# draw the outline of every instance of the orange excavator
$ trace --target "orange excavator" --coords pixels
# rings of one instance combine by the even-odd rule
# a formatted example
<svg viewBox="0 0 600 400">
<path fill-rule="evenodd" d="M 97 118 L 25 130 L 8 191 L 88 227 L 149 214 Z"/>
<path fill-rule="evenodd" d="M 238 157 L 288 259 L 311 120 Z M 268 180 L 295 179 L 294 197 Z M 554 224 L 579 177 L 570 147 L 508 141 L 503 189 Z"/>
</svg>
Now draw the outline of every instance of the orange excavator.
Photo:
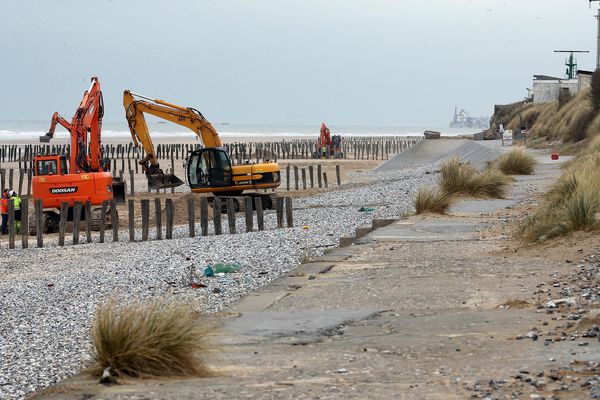
<svg viewBox="0 0 600 400">
<path fill-rule="evenodd" d="M 89 200 L 93 207 L 92 220 L 98 218 L 98 207 L 106 200 L 116 199 L 117 203 L 125 202 L 125 184 L 118 178 L 113 178 L 109 172 L 110 160 L 103 157 L 101 142 L 101 129 L 104 107 L 100 84 L 97 77 L 91 77 L 91 87 L 84 93 L 83 98 L 70 123 L 56 112 L 53 115 L 48 133 L 40 137 L 40 142 L 48 143 L 53 137 L 57 123 L 70 132 L 70 153 L 68 165 L 65 156 L 56 154 L 46 155 L 39 155 L 34 158 L 34 168 L 32 182 L 32 191 L 34 200 L 42 200 L 44 221 L 42 225 L 45 232 L 52 232 L 57 230 L 60 217 L 59 207 L 65 201 L 69 207 L 68 218 L 72 219 L 74 202 L 85 203 Z M 31 229 L 35 229 L 34 224 L 30 224 Z"/>
</svg>

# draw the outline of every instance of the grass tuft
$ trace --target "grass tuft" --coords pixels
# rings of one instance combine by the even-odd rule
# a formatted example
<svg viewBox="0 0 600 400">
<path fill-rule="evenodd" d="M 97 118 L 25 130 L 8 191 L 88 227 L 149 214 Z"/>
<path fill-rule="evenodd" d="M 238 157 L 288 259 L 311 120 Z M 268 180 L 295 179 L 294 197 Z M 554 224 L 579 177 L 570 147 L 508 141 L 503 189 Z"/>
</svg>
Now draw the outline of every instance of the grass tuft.
<svg viewBox="0 0 600 400">
<path fill-rule="evenodd" d="M 210 330 L 206 321 L 194 314 L 189 306 L 158 299 L 150 303 L 138 303 L 118 308 L 115 300 L 111 300 L 98 309 L 91 330 L 91 336 L 94 349 L 95 365 L 90 372 L 100 375 L 107 367 L 113 376 L 122 377 L 190 376 L 201 377 L 210 376 L 210 371 L 204 361 L 211 348 L 207 340 Z"/>
<path fill-rule="evenodd" d="M 466 194 L 476 196 L 486 196 L 500 198 L 505 196 L 507 188 L 511 181 L 511 178 L 505 175 L 500 171 L 493 169 L 488 170 L 482 173 L 478 173 L 473 167 L 467 164 L 461 164 L 458 158 L 454 158 L 444 162 L 441 166 L 441 174 L 439 182 L 442 191 L 450 195 L 457 194 Z"/>
<path fill-rule="evenodd" d="M 566 221 L 568 222 L 570 230 L 572 231 L 593 229 L 597 224 L 596 215 L 600 210 L 600 203 L 597 192 L 593 193 L 583 188 L 577 190 L 565 201 L 564 206 Z"/>
<path fill-rule="evenodd" d="M 471 194 L 475 196 L 486 196 L 496 198 L 501 198 L 505 197 L 509 184 L 513 181 L 510 177 L 505 175 L 500 171 L 493 169 L 484 171 L 486 172 L 479 174 L 474 178 L 470 195 Z"/>
<path fill-rule="evenodd" d="M 529 175 L 533 174 L 535 170 L 535 166 L 537 163 L 534 157 L 522 149 L 518 148 L 502 155 L 496 160 L 495 164 L 500 171 L 507 175 Z"/>
<path fill-rule="evenodd" d="M 477 173 L 477 171 L 469 165 L 460 163 L 459 159 L 455 157 L 443 163 L 440 168 L 440 177 L 439 183 L 442 190 L 447 193 L 468 193 L 470 189 L 472 179 Z"/>
<path fill-rule="evenodd" d="M 545 201 L 537 211 L 523 220 L 517 227 L 515 236 L 527 242 L 538 242 L 559 236 L 563 236 L 575 231 L 586 230 L 600 230 L 600 156 L 596 151 L 593 146 L 589 146 L 587 151 L 576 158 L 554 184 L 546 195 Z"/>
<path fill-rule="evenodd" d="M 425 212 L 430 212 L 444 214 L 453 203 L 452 196 L 445 192 L 440 190 L 428 189 L 421 188 L 417 194 L 414 203 L 416 214 L 421 214 Z"/>
</svg>

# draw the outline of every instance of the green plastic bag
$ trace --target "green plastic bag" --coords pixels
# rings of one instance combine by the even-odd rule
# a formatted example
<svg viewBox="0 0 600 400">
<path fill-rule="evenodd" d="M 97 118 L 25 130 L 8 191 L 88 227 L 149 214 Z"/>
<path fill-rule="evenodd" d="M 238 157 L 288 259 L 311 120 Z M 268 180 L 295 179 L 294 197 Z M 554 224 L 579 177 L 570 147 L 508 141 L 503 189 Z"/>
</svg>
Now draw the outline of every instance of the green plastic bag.
<svg viewBox="0 0 600 400">
<path fill-rule="evenodd" d="M 232 263 L 218 263 L 213 266 L 213 269 L 215 274 L 220 273 L 234 273 L 238 272 L 241 267 L 240 263 L 234 262 Z"/>
</svg>

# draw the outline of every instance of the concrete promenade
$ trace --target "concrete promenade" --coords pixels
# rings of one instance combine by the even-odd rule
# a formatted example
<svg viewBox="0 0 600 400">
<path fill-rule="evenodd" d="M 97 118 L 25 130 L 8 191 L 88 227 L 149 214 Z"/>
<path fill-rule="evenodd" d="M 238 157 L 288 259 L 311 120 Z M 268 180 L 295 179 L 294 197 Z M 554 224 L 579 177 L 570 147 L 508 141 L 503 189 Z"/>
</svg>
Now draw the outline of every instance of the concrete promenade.
<svg viewBox="0 0 600 400">
<path fill-rule="evenodd" d="M 517 178 L 508 200 L 464 200 L 457 203 L 448 216 L 413 216 L 375 230 L 351 246 L 333 250 L 244 298 L 217 317 L 220 330 L 217 340 L 225 351 L 219 354 L 213 364 L 220 376 L 197 380 L 167 380 L 133 381 L 114 386 L 103 386 L 84 376 L 75 377 L 33 398 L 50 399 L 382 399 L 431 399 L 500 398 L 565 398 L 586 398 L 591 393 L 575 384 L 547 377 L 554 368 L 571 368 L 574 361 L 585 364 L 600 359 L 599 341 L 557 340 L 545 346 L 545 337 L 551 338 L 563 330 L 564 318 L 547 312 L 537 292 L 541 282 L 549 285 L 549 275 L 568 276 L 576 265 L 537 256 L 503 252 L 507 239 L 507 223 L 539 196 L 560 172 L 559 165 L 540 155 L 541 164 L 536 175 Z M 568 386 L 573 397 L 561 397 L 560 384 Z"/>
</svg>

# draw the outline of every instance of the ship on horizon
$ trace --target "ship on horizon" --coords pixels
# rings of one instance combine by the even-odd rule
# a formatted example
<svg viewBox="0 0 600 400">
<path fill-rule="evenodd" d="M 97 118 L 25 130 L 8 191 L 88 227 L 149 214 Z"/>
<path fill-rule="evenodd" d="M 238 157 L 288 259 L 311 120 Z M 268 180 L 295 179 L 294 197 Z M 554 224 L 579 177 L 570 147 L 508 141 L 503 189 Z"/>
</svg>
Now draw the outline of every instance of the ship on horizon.
<svg viewBox="0 0 600 400">
<path fill-rule="evenodd" d="M 455 107 L 454 116 L 452 120 L 449 125 L 450 128 L 473 128 L 480 129 L 484 130 L 489 129 L 489 117 L 471 117 L 469 113 L 466 110 L 462 109 L 459 112 L 457 107 Z"/>
</svg>

